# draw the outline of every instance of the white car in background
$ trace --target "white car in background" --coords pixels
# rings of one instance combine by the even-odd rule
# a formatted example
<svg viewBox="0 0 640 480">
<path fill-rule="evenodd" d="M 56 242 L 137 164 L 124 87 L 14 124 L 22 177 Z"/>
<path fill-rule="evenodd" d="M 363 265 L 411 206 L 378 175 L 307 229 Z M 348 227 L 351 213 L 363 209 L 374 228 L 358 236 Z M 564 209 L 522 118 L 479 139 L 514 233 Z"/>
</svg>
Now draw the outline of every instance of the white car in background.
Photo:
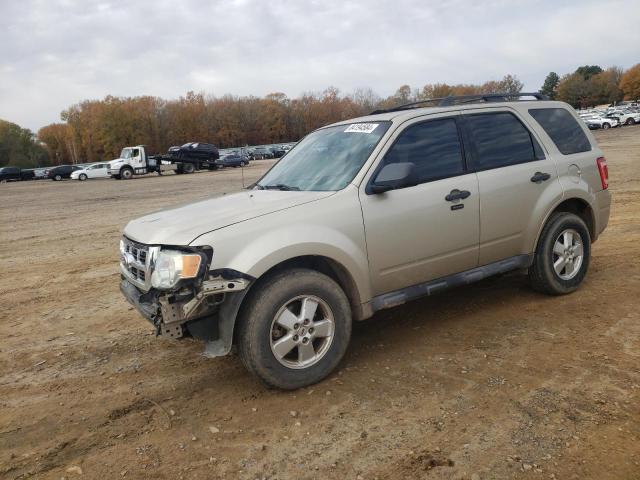
<svg viewBox="0 0 640 480">
<path fill-rule="evenodd" d="M 606 114 L 610 118 L 615 118 L 619 121 L 621 125 L 633 125 L 640 122 L 640 112 L 620 111 L 612 111 Z"/>
<path fill-rule="evenodd" d="M 107 163 L 96 163 L 75 171 L 71 172 L 71 179 L 83 181 L 88 179 L 105 178 L 109 178 L 108 170 L 109 164 Z"/>
<path fill-rule="evenodd" d="M 607 129 L 619 126 L 619 122 L 615 119 L 609 118 L 593 114 L 595 115 L 586 116 L 580 115 L 580 116 L 590 129 L 599 129 L 597 128 Z"/>
</svg>

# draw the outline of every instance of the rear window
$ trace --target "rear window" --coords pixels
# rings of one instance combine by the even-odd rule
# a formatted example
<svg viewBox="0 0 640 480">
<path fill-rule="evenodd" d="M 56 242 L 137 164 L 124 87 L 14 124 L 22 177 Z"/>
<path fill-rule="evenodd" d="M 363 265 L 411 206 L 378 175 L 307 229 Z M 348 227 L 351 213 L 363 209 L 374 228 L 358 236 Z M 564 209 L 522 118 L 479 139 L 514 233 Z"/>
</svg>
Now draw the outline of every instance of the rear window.
<svg viewBox="0 0 640 480">
<path fill-rule="evenodd" d="M 539 123 L 552 140 L 560 152 L 565 155 L 590 151 L 591 145 L 586 135 L 573 116 L 570 112 L 563 108 L 541 108 L 529 110 L 530 115 Z"/>
<path fill-rule="evenodd" d="M 467 121 L 475 149 L 477 166 L 478 170 L 484 170 L 509 166 L 544 159 L 544 155 L 538 143 L 523 124 L 512 114 L 508 112 L 472 114 L 467 116 Z"/>
</svg>

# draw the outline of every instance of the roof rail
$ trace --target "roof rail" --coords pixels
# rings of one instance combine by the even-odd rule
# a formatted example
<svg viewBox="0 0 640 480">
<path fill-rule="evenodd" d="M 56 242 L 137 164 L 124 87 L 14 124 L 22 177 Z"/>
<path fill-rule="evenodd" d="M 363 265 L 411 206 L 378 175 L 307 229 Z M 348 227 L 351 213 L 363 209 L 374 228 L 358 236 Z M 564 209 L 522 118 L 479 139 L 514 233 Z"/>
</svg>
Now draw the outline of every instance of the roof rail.
<svg viewBox="0 0 640 480">
<path fill-rule="evenodd" d="M 375 114 L 407 110 L 414 108 L 419 108 L 420 105 L 427 104 L 440 107 L 471 103 L 496 102 L 521 101 L 521 97 L 534 97 L 537 101 L 550 100 L 547 96 L 537 92 L 533 93 L 528 93 L 524 92 L 518 93 L 506 93 L 496 93 L 469 95 L 451 96 L 429 99 L 413 102 L 388 109 L 381 109 L 371 112 L 372 115 Z"/>
</svg>

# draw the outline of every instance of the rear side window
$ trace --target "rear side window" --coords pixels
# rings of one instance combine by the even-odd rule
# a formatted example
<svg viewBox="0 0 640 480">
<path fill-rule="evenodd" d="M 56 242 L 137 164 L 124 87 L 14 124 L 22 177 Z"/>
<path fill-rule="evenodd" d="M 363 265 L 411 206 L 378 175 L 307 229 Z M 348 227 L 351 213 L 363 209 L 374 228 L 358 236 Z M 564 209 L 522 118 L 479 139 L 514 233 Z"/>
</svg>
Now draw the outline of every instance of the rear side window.
<svg viewBox="0 0 640 480">
<path fill-rule="evenodd" d="M 529 113 L 542 127 L 552 140 L 560 152 L 565 155 L 589 151 L 591 150 L 591 145 L 586 135 L 573 116 L 570 112 L 562 108 L 541 108 L 537 109 L 530 109 Z"/>
<path fill-rule="evenodd" d="M 525 126 L 512 114 L 508 112 L 473 114 L 466 116 L 466 120 L 475 149 L 475 162 L 478 170 L 486 170 L 543 159 L 544 155 L 538 143 Z"/>
<path fill-rule="evenodd" d="M 453 118 L 442 119 L 430 121 L 411 126 L 402 132 L 385 157 L 384 164 L 409 162 L 414 164 L 414 175 L 416 184 L 463 174 L 464 168 L 463 156 L 456 123 Z"/>
</svg>

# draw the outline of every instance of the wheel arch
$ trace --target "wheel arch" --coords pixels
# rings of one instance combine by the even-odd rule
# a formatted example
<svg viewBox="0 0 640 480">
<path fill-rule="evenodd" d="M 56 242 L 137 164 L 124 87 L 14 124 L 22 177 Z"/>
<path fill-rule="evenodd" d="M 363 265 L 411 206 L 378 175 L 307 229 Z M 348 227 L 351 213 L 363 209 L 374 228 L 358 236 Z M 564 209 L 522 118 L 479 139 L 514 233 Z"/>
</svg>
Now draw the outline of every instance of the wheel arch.
<svg viewBox="0 0 640 480">
<path fill-rule="evenodd" d="M 325 275 L 332 279 L 339 285 L 346 295 L 350 305 L 353 319 L 358 320 L 366 318 L 365 314 L 362 307 L 361 295 L 355 280 L 349 271 L 343 264 L 336 260 L 324 255 L 301 255 L 278 262 L 269 268 L 253 282 L 247 295 L 240 306 L 241 310 L 252 290 L 264 283 L 268 281 L 270 277 L 285 270 L 295 268 L 304 268 L 316 271 Z"/>
<path fill-rule="evenodd" d="M 553 213 L 562 212 L 573 213 L 582 219 L 587 226 L 593 244 L 597 238 L 595 214 L 592 207 L 588 201 L 583 198 L 577 197 L 572 197 L 570 198 L 566 198 L 561 201 L 552 208 L 550 210 L 545 217 L 538 230 L 534 247 L 534 252 L 539 243 L 541 234 L 544 227 Z"/>
</svg>

